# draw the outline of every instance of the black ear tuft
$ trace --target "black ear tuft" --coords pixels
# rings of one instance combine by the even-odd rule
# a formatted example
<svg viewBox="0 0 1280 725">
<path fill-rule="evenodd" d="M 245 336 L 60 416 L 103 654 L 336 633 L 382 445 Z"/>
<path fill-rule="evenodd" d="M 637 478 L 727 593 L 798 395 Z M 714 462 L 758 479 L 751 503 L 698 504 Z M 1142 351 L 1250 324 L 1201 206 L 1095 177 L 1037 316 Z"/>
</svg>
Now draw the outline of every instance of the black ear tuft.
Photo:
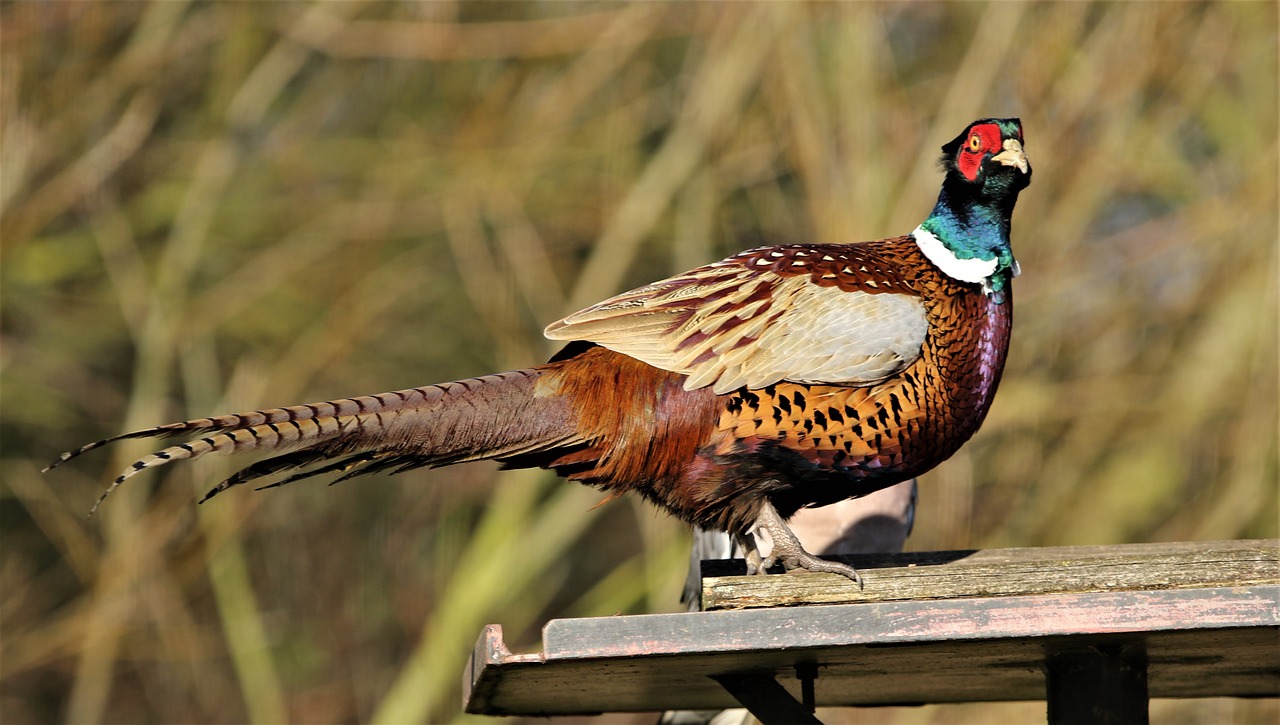
<svg viewBox="0 0 1280 725">
<path fill-rule="evenodd" d="M 945 157 L 954 157 L 956 153 L 967 138 L 969 131 L 973 124 L 968 127 L 963 132 L 951 141 L 940 147 Z"/>
<path fill-rule="evenodd" d="M 939 161 L 939 165 L 943 171 L 951 171 L 956 169 L 956 159 L 957 153 L 967 138 L 970 129 L 974 124 L 970 124 L 963 132 L 954 139 L 941 147 L 942 155 Z"/>
</svg>

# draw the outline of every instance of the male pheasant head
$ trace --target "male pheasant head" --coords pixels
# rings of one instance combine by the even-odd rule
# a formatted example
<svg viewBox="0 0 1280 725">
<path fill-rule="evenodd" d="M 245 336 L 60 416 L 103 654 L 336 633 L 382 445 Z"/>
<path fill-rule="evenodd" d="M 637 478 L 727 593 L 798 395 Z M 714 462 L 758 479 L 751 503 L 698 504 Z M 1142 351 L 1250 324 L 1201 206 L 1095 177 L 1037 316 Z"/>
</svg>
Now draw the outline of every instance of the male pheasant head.
<svg viewBox="0 0 1280 725">
<path fill-rule="evenodd" d="M 922 251 L 941 271 L 957 280 L 981 284 L 988 293 L 1000 293 L 1018 270 L 1009 242 L 1011 216 L 1019 192 L 1030 184 L 1031 169 L 1023 149 L 1023 134 L 1020 119 L 984 119 L 973 122 L 957 137 L 943 146 L 941 164 L 946 174 L 936 206 L 930 215 L 913 234 Z"/>
<path fill-rule="evenodd" d="M 1021 119 L 1008 119 L 985 119 L 974 122 L 961 134 L 942 147 L 943 154 L 941 162 L 948 175 L 948 179 L 975 196 L 1006 202 L 1011 210 L 1019 191 L 1030 184 L 1031 169 L 1024 152 Z"/>
</svg>

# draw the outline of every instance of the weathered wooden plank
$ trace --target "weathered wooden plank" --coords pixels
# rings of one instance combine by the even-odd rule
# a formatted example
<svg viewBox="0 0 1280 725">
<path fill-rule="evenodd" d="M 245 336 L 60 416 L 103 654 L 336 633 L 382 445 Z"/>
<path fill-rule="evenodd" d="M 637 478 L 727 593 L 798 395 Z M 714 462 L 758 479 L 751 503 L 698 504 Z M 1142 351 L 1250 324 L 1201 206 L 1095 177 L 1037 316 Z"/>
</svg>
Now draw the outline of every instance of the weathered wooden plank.
<svg viewBox="0 0 1280 725">
<path fill-rule="evenodd" d="M 862 589 L 839 575 L 809 573 L 747 577 L 742 560 L 703 562 L 703 610 L 824 604 L 1029 595 L 1056 593 L 1154 590 L 1272 584 L 1280 580 L 1280 543 L 1275 540 L 1243 541 L 1190 542 L 1112 546 L 1063 547 L 912 553 L 889 555 L 839 557 L 859 569 L 865 582 Z"/>
<path fill-rule="evenodd" d="M 542 655 L 511 655 L 492 626 L 480 640 L 469 678 L 468 712 L 535 715 L 735 706 L 734 700 L 711 678 L 728 673 L 754 672 L 772 676 L 798 700 L 802 695 L 796 665 L 817 666 L 814 694 L 818 706 L 1045 699 L 1045 658 L 1053 653 L 1084 647 L 1142 647 L 1147 654 L 1150 693 L 1152 697 L 1274 696 L 1280 693 L 1280 587 L 1274 585 L 1143 592 L 1080 593 L 1033 596 L 897 602 L 631 616 L 551 621 L 545 629 Z"/>
<path fill-rule="evenodd" d="M 543 629 L 544 659 L 551 660 L 755 651 L 778 648 L 831 647 L 866 644 L 887 645 L 1025 637 L 1053 637 L 1229 628 L 1243 625 L 1280 626 L 1280 586 L 1201 588 L 1181 590 L 1060 594 L 1031 596 L 863 603 L 859 604 L 552 620 Z"/>
<path fill-rule="evenodd" d="M 793 698 L 801 699 L 801 687 L 793 672 L 798 658 L 815 662 L 820 670 L 814 689 L 818 707 L 1036 700 L 1046 699 L 1044 640 L 1034 638 L 1023 639 L 881 648 L 870 645 L 822 649 L 763 657 L 758 653 L 733 653 L 725 655 L 684 655 L 660 658 L 621 658 L 493 664 L 481 668 L 483 685 L 472 688 L 465 701 L 468 713 L 496 715 L 558 715 L 686 709 L 716 709 L 741 706 L 711 676 L 733 671 L 752 670 L 774 675 Z M 1144 639 L 1150 659 L 1149 695 L 1167 698 L 1280 696 L 1280 675 L 1275 656 L 1277 637 L 1259 638 L 1257 630 L 1219 630 L 1211 632 L 1156 633 Z"/>
</svg>

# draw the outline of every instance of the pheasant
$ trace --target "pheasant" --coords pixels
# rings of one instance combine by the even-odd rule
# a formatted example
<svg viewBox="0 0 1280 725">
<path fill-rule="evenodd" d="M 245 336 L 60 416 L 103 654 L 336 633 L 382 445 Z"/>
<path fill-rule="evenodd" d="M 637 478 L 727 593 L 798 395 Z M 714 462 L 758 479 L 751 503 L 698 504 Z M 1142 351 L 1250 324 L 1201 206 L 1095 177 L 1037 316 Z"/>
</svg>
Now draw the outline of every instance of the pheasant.
<svg viewBox="0 0 1280 725">
<path fill-rule="evenodd" d="M 1005 364 L 1012 315 L 1011 280 L 1019 271 L 1010 246 L 1010 220 L 1018 194 L 1030 181 L 1020 119 L 982 119 L 941 148 L 944 180 L 933 212 L 909 235 L 855 244 L 798 244 L 757 248 L 611 298 L 548 325 L 545 335 L 569 343 L 544 365 L 471 379 L 373 395 L 178 422 L 114 436 L 63 454 L 52 466 L 117 440 L 190 434 L 198 436 L 135 461 L 102 493 L 93 509 L 126 479 L 148 468 L 212 453 L 284 452 L 248 466 L 211 489 L 200 502 L 234 486 L 282 471 L 305 469 L 261 488 L 271 488 L 319 474 L 340 473 L 340 479 L 493 458 L 507 468 L 539 467 L 618 496 L 631 491 L 697 528 L 728 531 L 746 553 L 750 572 L 763 574 L 770 566 L 836 573 L 861 582 L 854 568 L 810 555 L 785 524 L 797 510 L 859 497 L 919 475 L 949 458 L 980 426 L 991 404 Z M 774 544 L 767 557 L 757 549 L 751 531 L 764 531 Z"/>
</svg>

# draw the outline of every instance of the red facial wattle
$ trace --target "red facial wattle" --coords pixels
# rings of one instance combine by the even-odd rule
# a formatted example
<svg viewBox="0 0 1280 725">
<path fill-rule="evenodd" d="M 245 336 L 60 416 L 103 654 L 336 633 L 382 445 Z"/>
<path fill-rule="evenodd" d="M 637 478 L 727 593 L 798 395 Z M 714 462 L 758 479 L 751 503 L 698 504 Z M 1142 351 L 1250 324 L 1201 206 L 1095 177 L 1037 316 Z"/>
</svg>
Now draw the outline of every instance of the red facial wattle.
<svg viewBox="0 0 1280 725">
<path fill-rule="evenodd" d="M 1002 136 L 1000 128 L 994 123 L 974 125 L 966 135 L 958 155 L 957 162 L 958 168 L 964 177 L 972 181 L 976 180 L 983 161 L 987 155 L 999 153 L 1002 147 Z"/>
</svg>

